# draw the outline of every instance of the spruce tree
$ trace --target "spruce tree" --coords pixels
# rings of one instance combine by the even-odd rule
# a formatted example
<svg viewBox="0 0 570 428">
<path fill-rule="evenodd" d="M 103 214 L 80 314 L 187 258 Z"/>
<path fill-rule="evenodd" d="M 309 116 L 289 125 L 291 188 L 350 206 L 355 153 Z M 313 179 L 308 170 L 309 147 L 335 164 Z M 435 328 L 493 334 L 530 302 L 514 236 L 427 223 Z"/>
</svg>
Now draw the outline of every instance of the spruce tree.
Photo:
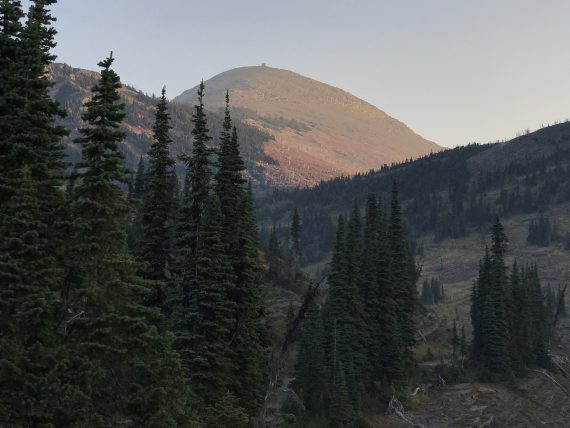
<svg viewBox="0 0 570 428">
<path fill-rule="evenodd" d="M 132 187 L 132 191 L 130 197 L 139 201 L 143 199 L 145 188 L 145 166 L 142 154 L 138 163 L 136 172 L 134 176 L 134 182 Z"/>
<path fill-rule="evenodd" d="M 193 138 L 193 145 L 192 154 L 183 158 L 186 162 L 188 168 L 191 199 L 190 221 L 192 225 L 192 254 L 196 255 L 201 246 L 200 237 L 200 230 L 204 222 L 204 216 L 209 195 L 210 185 L 210 177 L 211 173 L 210 168 L 210 151 L 207 146 L 211 138 L 208 133 L 207 122 L 203 101 L 204 93 L 204 84 L 202 81 L 198 90 L 198 103 L 195 107 L 195 112 L 192 117 L 192 121 L 194 125 L 192 132 Z"/>
<path fill-rule="evenodd" d="M 18 164 L 15 163 L 14 145 L 17 141 L 17 134 L 23 131 L 15 127 L 16 123 L 25 111 L 26 105 L 24 92 L 25 88 L 23 71 L 22 38 L 23 26 L 21 22 L 24 15 L 20 1 L 12 0 L 1 0 L 0 5 L 0 201 L 6 201 L 15 191 L 15 183 L 21 171 L 17 171 Z M 10 181 L 10 171 L 14 171 L 15 176 Z"/>
<path fill-rule="evenodd" d="M 297 260 L 301 255 L 300 241 L 301 237 L 301 220 L 298 212 L 295 207 L 292 218 L 290 230 L 292 241 L 292 248 L 294 256 Z"/>
<path fill-rule="evenodd" d="M 50 25 L 54 19 L 50 14 L 49 6 L 56 3 L 55 0 L 35 0 L 30 7 L 24 27 L 20 22 L 22 11 L 19 1 L 2 1 L 2 30 L 0 44 L 2 52 L 0 80 L 0 200 L 5 201 L 13 193 L 24 166 L 28 169 L 31 179 L 38 183 L 39 197 L 49 206 L 55 201 L 54 194 L 60 184 L 62 171 L 65 167 L 63 149 L 61 138 L 68 134 L 66 129 L 55 124 L 55 120 L 65 114 L 51 98 L 49 92 L 52 85 L 46 73 L 46 68 L 56 57 L 50 52 L 55 46 L 54 37 L 57 31 Z M 47 213 L 54 208 L 46 207 L 44 211 Z"/>
<path fill-rule="evenodd" d="M 203 243 L 197 254 L 196 275 L 182 299 L 190 299 L 179 303 L 173 315 L 173 330 L 176 336 L 175 347 L 181 355 L 182 362 L 189 376 L 189 382 L 201 405 L 212 405 L 221 398 L 231 384 L 232 364 L 236 364 L 231 358 L 229 346 L 235 321 L 236 305 L 228 298 L 234 286 L 231 264 L 226 256 L 222 235 L 223 226 L 219 198 L 213 194 L 209 199 L 201 237 Z"/>
<path fill-rule="evenodd" d="M 226 92 L 226 103 L 221 135 L 220 136 L 220 146 L 217 164 L 218 168 L 215 178 L 215 190 L 220 200 L 222 212 L 224 219 L 224 240 L 228 248 L 229 254 L 232 259 L 232 265 L 235 265 L 239 256 L 239 245 L 238 238 L 240 226 L 240 211 L 241 199 L 245 196 L 245 191 L 244 187 L 245 181 L 243 177 L 245 166 L 240 156 L 237 132 L 234 127 L 232 131 L 232 122 L 230 113 L 229 94 L 230 93 Z"/>
<path fill-rule="evenodd" d="M 68 357 L 62 349 L 58 333 L 62 311 L 60 298 L 63 274 L 62 262 L 64 258 L 63 225 L 67 218 L 65 198 L 62 192 L 63 148 L 60 139 L 68 132 L 54 122 L 64 114 L 48 95 L 51 84 L 46 73 L 46 66 L 55 58 L 49 51 L 55 46 L 53 39 L 55 33 L 48 7 L 55 2 L 37 0 L 30 7 L 25 25 L 20 21 L 23 16 L 20 1 L 0 1 L 0 188 L 0 321 L 0 396 L 0 412 L 3 416 L 2 422 L 8 426 L 42 425 L 52 423 L 57 396 L 63 392 L 59 381 L 61 374 L 54 366 L 54 361 Z"/>
<path fill-rule="evenodd" d="M 225 392 L 220 400 L 214 405 L 207 408 L 205 419 L 208 427 L 217 428 L 248 428 L 249 420 L 248 416 L 242 408 L 240 408 L 235 397 L 229 392 Z"/>
<path fill-rule="evenodd" d="M 529 366 L 537 366 L 547 368 L 550 362 L 548 354 L 549 340 L 552 333 L 545 305 L 538 275 L 538 270 L 536 265 L 527 266 L 525 278 L 525 287 L 527 291 L 527 305 L 530 325 L 529 338 L 529 347 L 526 360 Z"/>
<path fill-rule="evenodd" d="M 223 241 L 225 245 L 226 256 L 232 268 L 234 288 L 228 297 L 235 305 L 235 324 L 232 328 L 232 338 L 230 346 L 236 370 L 232 375 L 233 382 L 231 387 L 239 403 L 253 416 L 259 408 L 263 395 L 268 341 L 264 318 L 262 280 L 262 272 L 258 254 L 257 227 L 253 212 L 253 203 L 250 185 L 246 190 L 244 176 L 245 167 L 239 151 L 239 141 L 236 128 L 232 126 L 228 93 L 226 93 L 226 105 L 221 136 L 221 144 L 218 157 L 218 170 L 215 177 L 215 191 L 220 200 L 223 220 Z"/>
<path fill-rule="evenodd" d="M 473 329 L 473 338 L 471 352 L 472 350 L 471 358 L 475 361 L 481 361 L 483 342 L 482 329 L 483 331 L 483 305 L 490 293 L 491 273 L 491 260 L 488 248 L 486 246 L 484 259 L 479 264 L 479 271 L 477 279 L 473 282 L 473 289 L 471 297 L 471 317 Z"/>
<path fill-rule="evenodd" d="M 528 339 L 529 319 L 526 307 L 527 298 L 525 286 L 520 274 L 518 265 L 516 259 L 511 270 L 510 281 L 510 287 L 512 295 L 512 310 L 509 327 L 510 331 L 510 348 L 509 348 L 512 366 L 515 373 L 520 374 L 524 367 L 524 357 L 526 350 Z"/>
<path fill-rule="evenodd" d="M 413 364 L 413 354 L 412 349 L 415 343 L 415 332 L 414 315 L 417 303 L 417 292 L 415 284 L 415 264 L 408 245 L 405 228 L 401 215 L 401 211 L 400 207 L 396 182 L 393 183 L 390 217 L 389 222 L 389 239 L 391 262 L 391 280 L 393 281 L 394 293 L 394 301 L 396 305 L 399 333 L 406 363 L 410 368 Z"/>
<path fill-rule="evenodd" d="M 235 321 L 231 345 L 235 367 L 233 376 L 234 382 L 234 395 L 251 416 L 255 415 L 261 405 L 264 396 L 267 367 L 268 350 L 270 345 L 268 331 L 265 318 L 264 291 L 262 280 L 262 270 L 258 254 L 257 227 L 256 220 L 254 215 L 252 190 L 250 184 L 240 203 L 239 255 L 234 271 L 236 280 L 236 285 L 231 296 L 236 308 L 234 317 Z"/>
<path fill-rule="evenodd" d="M 460 339 L 458 335 L 457 326 L 456 320 L 454 319 L 453 323 L 451 339 L 451 343 L 453 351 L 453 359 L 455 359 L 459 350 L 461 344 Z"/>
<path fill-rule="evenodd" d="M 371 193 L 367 199 L 365 218 L 363 256 L 361 259 L 361 292 L 363 297 L 364 307 L 364 314 L 366 326 L 366 348 L 368 360 L 367 375 L 369 380 L 378 377 L 374 367 L 376 359 L 381 350 L 381 346 L 379 341 L 380 321 L 380 316 L 379 312 L 380 306 L 380 295 L 377 284 L 377 268 L 379 263 L 378 256 L 379 235 L 378 206 L 376 196 Z"/>
<path fill-rule="evenodd" d="M 391 256 L 387 220 L 379 203 L 378 217 L 377 280 L 377 289 L 379 305 L 377 310 L 378 318 L 378 329 L 376 333 L 379 346 L 379 353 L 371 360 L 373 369 L 371 381 L 381 384 L 381 393 L 385 396 L 392 392 L 394 386 L 399 388 L 402 384 L 405 373 L 405 362 L 402 355 L 401 337 L 399 333 L 399 324 L 395 299 L 395 291 L 391 269 Z"/>
<path fill-rule="evenodd" d="M 74 249 L 75 260 L 67 307 L 69 319 L 65 327 L 65 335 L 76 356 L 69 377 L 78 390 L 69 406 L 68 424 L 92 426 L 115 425 L 130 421 L 135 425 L 166 426 L 185 425 L 188 419 L 186 402 L 187 393 L 178 357 L 171 347 L 171 336 L 160 332 L 154 327 L 160 316 L 156 310 L 145 308 L 137 302 L 148 290 L 147 286 L 136 274 L 137 266 L 126 250 L 126 231 L 129 213 L 129 205 L 119 184 L 128 182 L 129 173 L 119 148 L 124 136 L 120 126 L 124 114 L 118 90 L 121 86 L 119 77 L 111 68 L 113 61 L 112 55 L 98 64 L 102 68 L 100 80 L 93 89 L 93 97 L 85 105 L 86 109 L 83 118 L 87 125 L 80 129 L 80 137 L 75 141 L 82 145 L 81 177 L 77 186 L 73 189 Z M 73 411 L 76 400 L 88 399 L 89 407 L 82 413 Z"/>
<path fill-rule="evenodd" d="M 144 278 L 157 281 L 154 292 L 144 301 L 147 305 L 161 307 L 165 304 L 164 283 L 170 276 L 171 254 L 171 243 L 173 238 L 174 218 L 176 203 L 175 191 L 173 187 L 175 178 L 174 161 L 169 154 L 169 146 L 172 141 L 169 135 L 170 125 L 170 116 L 168 112 L 168 104 L 164 87 L 156 108 L 153 140 L 148 153 L 149 165 L 145 179 L 146 183 L 142 206 L 141 231 L 141 238 L 138 252 L 141 261 L 145 263 L 143 274 Z"/>
<path fill-rule="evenodd" d="M 50 383 L 50 374 L 54 378 L 53 360 L 59 353 L 59 338 L 56 334 L 59 315 L 59 296 L 53 278 L 53 267 L 48 264 L 49 259 L 46 255 L 46 224 L 41 221 L 41 204 L 30 172 L 23 167 L 19 187 L 4 206 L 0 218 L 2 237 L 0 241 L 0 376 L 0 422 L 8 426 L 25 426 L 31 423 L 46 423 L 52 420 L 53 408 L 56 404 L 51 394 L 58 393 L 57 381 Z"/>
<path fill-rule="evenodd" d="M 334 374 L 331 385 L 328 421 L 328 425 L 332 428 L 343 428 L 352 426 L 352 420 L 354 415 L 354 411 L 351 405 L 348 389 L 346 384 L 345 373 L 343 366 L 342 361 L 338 360 L 335 365 L 334 370 Z"/>
<path fill-rule="evenodd" d="M 322 320 L 320 312 L 316 304 L 312 302 L 307 310 L 302 329 L 300 348 L 296 366 L 296 370 L 295 387 L 299 392 L 305 407 L 310 414 L 315 415 L 322 414 L 325 403 L 324 401 L 326 394 L 327 387 L 326 382 L 326 364 L 324 350 L 324 334 Z"/>
<path fill-rule="evenodd" d="M 507 343 L 505 343 L 503 335 L 498 326 L 496 312 L 497 303 L 493 299 L 493 295 L 488 295 L 483 303 L 482 320 L 482 328 L 481 332 L 482 340 L 481 359 L 483 374 L 493 379 L 502 378 L 510 372 L 510 363 L 507 348 Z"/>
<path fill-rule="evenodd" d="M 434 299 L 433 290 L 430 282 L 426 279 L 422 284 L 421 299 L 422 304 L 427 305 L 433 305 L 434 303 Z"/>
<path fill-rule="evenodd" d="M 172 321 L 176 324 L 177 344 L 178 351 L 183 354 L 183 363 L 188 364 L 187 359 L 184 355 L 187 351 L 186 346 L 186 338 L 192 329 L 190 316 L 187 312 L 195 295 L 195 290 L 198 280 L 198 254 L 203 248 L 202 231 L 205 220 L 205 212 L 210 190 L 210 151 L 207 145 L 211 138 L 208 133 L 207 122 L 203 103 L 204 85 L 202 81 L 198 90 L 198 104 L 194 106 L 195 110 L 192 119 L 194 126 L 192 133 L 193 137 L 193 146 L 192 153 L 180 157 L 186 164 L 186 173 L 184 181 L 184 186 L 179 205 L 178 216 L 175 227 L 176 238 L 174 243 L 173 266 L 176 277 L 176 290 L 172 305 L 176 306 L 178 317 Z"/>
<path fill-rule="evenodd" d="M 339 216 L 337 234 L 329 278 L 330 291 L 325 308 L 325 321 L 327 336 L 328 360 L 331 373 L 335 373 L 338 368 L 337 363 L 341 360 L 344 365 L 343 372 L 345 379 L 344 383 L 350 394 L 351 405 L 356 409 L 360 400 L 361 388 L 364 382 L 363 370 L 365 369 L 366 355 L 363 348 L 363 334 L 365 330 L 363 311 L 358 284 L 354 275 L 356 256 L 349 253 L 357 251 L 357 211 L 353 210 L 348 226 L 345 226 L 343 215 Z"/>
<path fill-rule="evenodd" d="M 508 283 L 507 270 L 505 263 L 505 256 L 507 248 L 507 238 L 504 232 L 504 228 L 498 218 L 491 230 L 492 239 L 491 252 L 491 287 L 489 293 L 488 303 L 493 305 L 494 315 L 494 321 L 497 333 L 500 338 L 497 342 L 492 344 L 497 348 L 492 350 L 492 354 L 486 354 L 484 360 L 489 369 L 493 372 L 507 376 L 511 374 L 510 363 L 510 356 L 508 352 L 510 341 L 509 319 L 510 315 L 510 291 Z M 486 327 L 485 323 L 490 322 L 483 317 L 484 329 L 492 327 Z"/>
</svg>

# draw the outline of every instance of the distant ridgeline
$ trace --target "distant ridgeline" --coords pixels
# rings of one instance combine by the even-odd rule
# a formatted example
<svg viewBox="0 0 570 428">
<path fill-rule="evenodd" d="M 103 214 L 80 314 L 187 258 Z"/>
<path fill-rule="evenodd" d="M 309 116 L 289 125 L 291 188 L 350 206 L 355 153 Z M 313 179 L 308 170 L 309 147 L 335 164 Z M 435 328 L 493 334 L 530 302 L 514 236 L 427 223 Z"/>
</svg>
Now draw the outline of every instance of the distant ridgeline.
<svg viewBox="0 0 570 428">
<path fill-rule="evenodd" d="M 473 144 L 444 151 L 392 166 L 385 166 L 377 171 L 324 182 L 310 189 L 277 190 L 257 202 L 257 215 L 262 225 L 281 224 L 283 214 L 297 207 L 301 213 L 306 234 L 302 242 L 330 242 L 332 238 L 332 220 L 325 215 L 347 212 L 355 200 L 362 204 L 371 191 L 387 200 L 393 180 L 397 181 L 405 218 L 413 237 L 432 233 L 435 241 L 465 236 L 468 231 L 486 232 L 497 215 L 501 217 L 522 213 L 537 213 L 533 228 L 529 232 L 529 243 L 540 245 L 558 237 L 547 222 L 547 215 L 539 216 L 539 212 L 548 210 L 550 205 L 570 201 L 570 122 L 548 127 L 505 143 L 480 145 Z M 317 249 L 312 257 L 302 260 L 307 263 L 323 259 L 327 254 Z M 310 252 L 302 248 L 305 255 Z"/>
</svg>

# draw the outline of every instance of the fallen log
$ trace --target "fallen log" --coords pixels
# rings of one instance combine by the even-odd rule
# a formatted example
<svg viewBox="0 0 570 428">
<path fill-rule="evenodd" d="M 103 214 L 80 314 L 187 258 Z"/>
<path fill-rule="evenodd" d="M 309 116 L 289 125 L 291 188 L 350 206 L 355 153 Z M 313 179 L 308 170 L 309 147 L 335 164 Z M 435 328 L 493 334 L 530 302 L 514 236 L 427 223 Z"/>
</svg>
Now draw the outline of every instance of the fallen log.
<svg viewBox="0 0 570 428">
<path fill-rule="evenodd" d="M 566 396 L 570 396 L 570 395 L 566 389 L 550 375 L 544 370 L 528 369 L 531 371 L 539 373 L 543 375 L 548 378 L 551 382 L 557 386 L 564 392 Z"/>
</svg>

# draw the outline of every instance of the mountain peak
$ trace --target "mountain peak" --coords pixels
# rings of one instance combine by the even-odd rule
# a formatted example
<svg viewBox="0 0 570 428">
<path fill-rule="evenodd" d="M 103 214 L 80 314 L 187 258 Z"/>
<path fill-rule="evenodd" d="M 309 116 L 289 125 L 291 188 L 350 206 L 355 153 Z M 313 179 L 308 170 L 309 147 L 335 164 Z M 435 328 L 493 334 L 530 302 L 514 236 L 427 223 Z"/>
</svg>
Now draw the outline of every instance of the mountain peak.
<svg viewBox="0 0 570 428">
<path fill-rule="evenodd" d="M 304 76 L 293 71 L 262 65 L 235 68 L 219 74 L 206 81 L 205 104 L 208 109 L 216 110 L 224 108 L 226 90 L 230 91 L 230 100 L 234 117 L 273 135 L 274 140 L 264 144 L 264 153 L 275 162 L 264 166 L 270 173 L 270 182 L 276 184 L 308 186 L 341 175 L 347 175 L 379 168 L 382 164 L 396 162 L 440 150 L 438 145 L 419 136 L 405 125 L 374 106 L 341 89 Z M 177 103 L 192 104 L 197 102 L 196 88 L 191 88 L 172 100 Z"/>
</svg>

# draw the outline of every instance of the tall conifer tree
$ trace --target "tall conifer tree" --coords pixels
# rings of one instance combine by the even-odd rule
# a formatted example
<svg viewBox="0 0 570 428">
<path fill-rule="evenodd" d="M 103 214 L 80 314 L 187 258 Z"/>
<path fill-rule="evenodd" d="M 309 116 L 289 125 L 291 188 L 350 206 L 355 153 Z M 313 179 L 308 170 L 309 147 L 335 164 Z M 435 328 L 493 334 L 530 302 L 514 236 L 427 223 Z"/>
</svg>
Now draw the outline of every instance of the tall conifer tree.
<svg viewBox="0 0 570 428">
<path fill-rule="evenodd" d="M 295 385 L 299 391 L 306 409 L 310 413 L 315 415 L 322 414 L 325 403 L 326 381 L 327 377 L 325 356 L 324 349 L 324 334 L 321 314 L 316 304 L 313 301 L 308 308 L 302 330 L 300 352 L 297 360 Z"/>
<path fill-rule="evenodd" d="M 301 255 L 300 241 L 301 237 L 301 220 L 297 209 L 295 207 L 293 214 L 291 222 L 291 226 L 290 230 L 292 241 L 292 248 L 294 257 L 299 258 Z"/>
<path fill-rule="evenodd" d="M 129 175 L 119 148 L 125 134 L 119 129 L 124 113 L 118 90 L 121 86 L 118 75 L 111 69 L 113 58 L 111 56 L 98 64 L 102 68 L 100 81 L 93 89 L 93 98 L 85 104 L 86 110 L 83 117 L 88 126 L 80 129 L 81 136 L 76 140 L 83 148 L 81 183 L 73 190 L 73 212 L 75 220 L 75 271 L 73 287 L 67 310 L 72 316 L 67 324 L 65 333 L 77 354 L 79 371 L 73 373 L 81 391 L 76 398 L 89 397 L 90 409 L 70 425 L 116 425 L 130 419 L 136 425 L 176 426 L 186 424 L 186 390 L 177 354 L 171 349 L 170 336 L 160 332 L 154 326 L 160 315 L 156 310 L 148 309 L 136 302 L 148 288 L 136 275 L 137 266 L 128 254 L 126 247 L 126 232 L 129 210 L 129 205 L 118 183 L 126 183 Z"/>
<path fill-rule="evenodd" d="M 175 190 L 173 186 L 175 180 L 174 161 L 170 155 L 169 146 L 172 141 L 169 135 L 170 125 L 170 116 L 168 112 L 168 104 L 164 87 L 156 108 L 155 124 L 153 128 L 153 141 L 148 153 L 149 165 L 146 175 L 146 189 L 143 196 L 141 230 L 142 234 L 138 252 L 141 260 L 147 264 L 142 275 L 147 279 L 158 281 L 153 294 L 146 300 L 147 304 L 158 307 L 162 307 L 165 299 L 163 287 L 165 280 L 170 277 L 171 253 L 176 202 Z"/>
<path fill-rule="evenodd" d="M 223 227 L 219 199 L 214 195 L 209 198 L 202 235 L 203 243 L 197 255 L 196 280 L 192 285 L 189 304 L 177 308 L 174 317 L 174 331 L 177 337 L 175 344 L 190 377 L 192 388 L 202 405 L 211 405 L 221 398 L 231 384 L 232 364 L 231 354 L 228 347 L 235 322 L 235 303 L 228 299 L 234 285 L 231 265 L 226 257 L 222 234 Z"/>
<path fill-rule="evenodd" d="M 176 232 L 173 263 L 176 276 L 177 288 L 176 305 L 187 308 L 192 298 L 191 294 L 196 288 L 198 279 L 197 272 L 198 252 L 202 246 L 202 235 L 201 230 L 205 220 L 205 212 L 210 190 L 210 151 L 207 145 L 211 138 L 208 133 L 207 122 L 203 103 L 204 85 L 202 81 L 198 90 L 198 103 L 195 107 L 195 111 L 192 117 L 194 128 L 192 132 L 193 138 L 193 146 L 192 153 L 181 157 L 186 163 L 186 172 L 177 220 L 175 228 Z M 177 320 L 178 328 L 178 334 L 182 334 L 181 324 L 182 320 Z"/>
<path fill-rule="evenodd" d="M 405 228 L 401 214 L 397 186 L 395 181 L 393 184 L 390 216 L 388 233 L 390 246 L 391 266 L 391 277 L 394 293 L 393 299 L 396 304 L 396 308 L 397 321 L 400 331 L 401 345 L 402 345 L 407 364 L 411 367 L 413 363 L 413 354 L 412 349 L 415 343 L 415 334 L 414 315 L 417 304 L 417 296 L 415 272 L 415 264 L 408 245 Z"/>
<path fill-rule="evenodd" d="M 66 218 L 64 196 L 61 191 L 63 164 L 63 147 L 60 140 L 68 132 L 54 122 L 64 114 L 49 96 L 50 82 L 46 74 L 46 67 L 55 57 L 49 52 L 55 45 L 53 38 L 55 33 L 48 7 L 56 1 L 36 1 L 30 6 L 25 25 L 20 21 L 23 16 L 20 1 L 0 1 L 0 178 L 0 297 L 0 379 L 0 413 L 4 416 L 2 423 L 11 426 L 18 426 L 53 423 L 54 399 L 61 391 L 57 380 L 60 374 L 54 367 L 54 359 L 62 358 L 60 342 L 57 332 L 61 314 L 60 296 L 63 274 L 62 263 L 64 252 L 61 218 Z"/>
<path fill-rule="evenodd" d="M 257 227 L 253 209 L 253 199 L 251 185 L 243 196 L 240 205 L 240 223 L 239 246 L 240 252 L 236 268 L 237 280 L 233 300 L 237 305 L 236 322 L 234 330 L 232 346 L 235 363 L 235 394 L 242 406 L 247 410 L 250 415 L 255 415 L 263 399 L 267 366 L 268 349 L 270 345 L 269 336 L 265 319 L 264 298 L 264 292 L 262 280 L 262 269 L 259 262 L 257 235 Z"/>
</svg>

